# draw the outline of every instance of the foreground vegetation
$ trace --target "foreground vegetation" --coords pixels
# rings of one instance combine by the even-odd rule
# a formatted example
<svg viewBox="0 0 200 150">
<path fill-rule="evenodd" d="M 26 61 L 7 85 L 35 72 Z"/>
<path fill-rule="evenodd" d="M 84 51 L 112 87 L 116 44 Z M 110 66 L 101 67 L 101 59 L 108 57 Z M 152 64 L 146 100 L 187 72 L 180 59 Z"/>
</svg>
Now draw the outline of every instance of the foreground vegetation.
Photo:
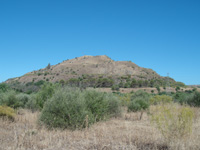
<svg viewBox="0 0 200 150">
<path fill-rule="evenodd" d="M 200 116 L 199 112 L 200 100 L 200 93 L 195 89 L 188 91 L 182 91 L 177 89 L 176 93 L 171 93 L 159 92 L 158 94 L 150 93 L 141 90 L 125 94 L 117 92 L 111 93 L 100 92 L 93 90 L 88 90 L 71 87 L 67 87 L 61 84 L 44 83 L 38 92 L 29 94 L 20 92 L 12 89 L 5 84 L 0 84 L 0 125 L 1 129 L 0 134 L 0 144 L 3 149 L 92 149 L 197 149 L 200 147 L 199 142 L 200 132 L 198 132 L 200 128 Z"/>
</svg>

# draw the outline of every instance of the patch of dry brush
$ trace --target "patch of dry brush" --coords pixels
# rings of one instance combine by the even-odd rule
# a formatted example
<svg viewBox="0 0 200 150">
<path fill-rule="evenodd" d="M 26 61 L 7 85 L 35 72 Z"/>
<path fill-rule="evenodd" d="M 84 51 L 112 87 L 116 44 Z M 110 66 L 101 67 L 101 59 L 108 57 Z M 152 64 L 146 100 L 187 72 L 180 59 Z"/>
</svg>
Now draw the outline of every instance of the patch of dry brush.
<svg viewBox="0 0 200 150">
<path fill-rule="evenodd" d="M 29 111 L 25 110 L 21 110 L 18 114 L 14 122 L 10 122 L 9 120 L 0 120 L 0 150 L 69 150 L 91 150 L 95 149 L 100 150 L 152 150 L 161 149 L 159 150 L 169 149 L 173 149 L 177 148 L 176 145 L 170 144 L 165 142 L 160 133 L 151 125 L 147 115 L 145 115 L 141 121 L 137 119 L 137 113 L 133 113 L 129 114 L 125 113 L 121 118 L 115 118 L 108 121 L 98 123 L 92 126 L 88 129 L 72 131 L 66 130 L 48 130 L 45 128 L 37 125 L 38 112 L 33 113 Z M 178 149 L 188 149 L 199 150 L 200 144 L 200 120 L 198 115 L 194 124 L 193 130 L 192 134 L 187 143 L 180 143 Z M 199 109 L 195 111 L 199 113 Z"/>
</svg>

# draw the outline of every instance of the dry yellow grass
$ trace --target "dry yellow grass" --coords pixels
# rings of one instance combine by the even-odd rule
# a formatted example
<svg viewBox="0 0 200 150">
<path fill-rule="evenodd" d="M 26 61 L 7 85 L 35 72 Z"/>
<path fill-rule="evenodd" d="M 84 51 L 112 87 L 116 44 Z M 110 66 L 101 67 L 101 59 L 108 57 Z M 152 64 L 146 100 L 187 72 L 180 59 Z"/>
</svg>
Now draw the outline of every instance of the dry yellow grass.
<svg viewBox="0 0 200 150">
<path fill-rule="evenodd" d="M 26 110 L 21 110 L 16 117 L 15 123 L 8 120 L 0 120 L 0 150 L 95 150 L 93 149 L 102 150 L 154 150 L 158 149 L 162 150 L 167 149 L 200 150 L 200 123 L 199 114 L 196 117 L 191 137 L 187 141 L 186 143 L 179 141 L 179 143 L 166 143 L 159 132 L 152 126 L 146 114 L 144 115 L 142 120 L 137 120 L 138 114 L 136 113 L 124 113 L 121 118 L 115 118 L 105 122 L 101 122 L 94 125 L 91 128 L 80 131 L 58 130 L 48 130 L 44 127 L 37 126 L 37 119 L 39 112 L 33 113 Z M 199 113 L 199 109 L 195 112 Z"/>
</svg>

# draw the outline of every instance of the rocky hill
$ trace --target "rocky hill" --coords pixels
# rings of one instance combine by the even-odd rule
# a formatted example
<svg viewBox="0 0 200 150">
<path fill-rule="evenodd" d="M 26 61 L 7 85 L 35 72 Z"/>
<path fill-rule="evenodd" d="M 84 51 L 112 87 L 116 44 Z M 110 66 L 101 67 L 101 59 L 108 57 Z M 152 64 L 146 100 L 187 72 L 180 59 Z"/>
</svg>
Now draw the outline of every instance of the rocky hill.
<svg viewBox="0 0 200 150">
<path fill-rule="evenodd" d="M 49 65 L 45 68 L 35 71 L 30 72 L 20 77 L 15 78 L 7 80 L 6 83 L 12 83 L 16 82 L 21 84 L 36 83 L 40 81 L 57 82 L 69 83 L 74 82 L 72 83 L 80 84 L 80 80 L 81 81 L 89 86 L 93 86 L 100 82 L 104 79 L 104 82 L 107 78 L 111 82 L 110 84 L 105 86 L 106 87 L 115 84 L 120 84 L 120 83 L 124 84 L 129 83 L 129 88 L 133 80 L 139 81 L 141 85 L 137 86 L 153 86 L 151 82 L 154 81 L 154 84 L 164 85 L 166 81 L 166 77 L 161 76 L 151 69 L 143 68 L 130 61 L 115 61 L 107 56 L 103 55 L 101 56 L 84 56 L 64 61 L 56 65 Z M 176 82 L 170 78 L 170 82 Z"/>
</svg>

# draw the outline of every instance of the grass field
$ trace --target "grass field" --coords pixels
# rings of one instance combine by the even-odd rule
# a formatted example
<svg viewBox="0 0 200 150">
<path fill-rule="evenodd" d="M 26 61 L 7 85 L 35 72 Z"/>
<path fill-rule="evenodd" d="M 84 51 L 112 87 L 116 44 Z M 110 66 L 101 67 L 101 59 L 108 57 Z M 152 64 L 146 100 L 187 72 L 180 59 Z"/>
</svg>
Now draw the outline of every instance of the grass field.
<svg viewBox="0 0 200 150">
<path fill-rule="evenodd" d="M 167 149 L 196 150 L 200 150 L 200 120 L 199 109 L 195 109 L 196 115 L 192 133 L 190 137 L 188 137 L 187 141 L 179 141 L 168 143 L 162 136 L 157 129 L 153 127 L 149 120 L 148 114 L 144 114 L 142 120 L 138 120 L 140 113 L 127 113 L 125 110 L 122 116 L 118 118 L 114 118 L 108 121 L 100 122 L 92 126 L 88 129 L 72 131 L 68 130 L 48 130 L 44 127 L 38 126 L 37 120 L 39 113 L 37 112 L 33 113 L 27 110 L 20 110 L 14 122 L 7 120 L 0 119 L 0 150 L 69 150 L 91 150 L 95 149 L 100 150 L 163 150 Z"/>
</svg>

